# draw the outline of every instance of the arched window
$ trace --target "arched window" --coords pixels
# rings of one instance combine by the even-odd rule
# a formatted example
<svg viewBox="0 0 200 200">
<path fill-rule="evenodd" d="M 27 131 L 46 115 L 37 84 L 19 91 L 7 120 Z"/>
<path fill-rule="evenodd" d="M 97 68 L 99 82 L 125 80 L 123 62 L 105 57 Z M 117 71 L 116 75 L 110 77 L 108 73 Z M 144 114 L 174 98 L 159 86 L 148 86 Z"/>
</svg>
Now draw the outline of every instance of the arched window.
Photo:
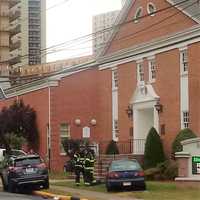
<svg viewBox="0 0 200 200">
<path fill-rule="evenodd" d="M 142 18 L 142 7 L 138 7 L 140 8 L 137 8 L 136 13 L 135 11 L 134 21 L 136 24 L 141 16 Z"/>
<path fill-rule="evenodd" d="M 147 10 L 148 14 L 151 14 L 149 15 L 154 16 L 156 11 L 156 8 L 154 4 L 150 2 L 150 3 L 147 4 Z"/>
</svg>

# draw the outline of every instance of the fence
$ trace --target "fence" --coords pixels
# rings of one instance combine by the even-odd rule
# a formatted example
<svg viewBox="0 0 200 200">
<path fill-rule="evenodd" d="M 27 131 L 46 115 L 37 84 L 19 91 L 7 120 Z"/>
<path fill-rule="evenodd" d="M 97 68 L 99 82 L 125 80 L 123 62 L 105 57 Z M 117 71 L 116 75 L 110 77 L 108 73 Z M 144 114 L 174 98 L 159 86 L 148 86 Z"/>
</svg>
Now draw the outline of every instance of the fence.
<svg viewBox="0 0 200 200">
<path fill-rule="evenodd" d="M 131 140 L 124 141 L 120 141 L 116 142 L 119 152 L 119 154 L 136 154 L 140 155 L 144 154 L 145 143 L 145 139 L 129 139 Z M 111 141 L 101 141 L 98 145 L 99 154 L 105 154 L 106 152 L 106 150 L 110 142 Z"/>
</svg>

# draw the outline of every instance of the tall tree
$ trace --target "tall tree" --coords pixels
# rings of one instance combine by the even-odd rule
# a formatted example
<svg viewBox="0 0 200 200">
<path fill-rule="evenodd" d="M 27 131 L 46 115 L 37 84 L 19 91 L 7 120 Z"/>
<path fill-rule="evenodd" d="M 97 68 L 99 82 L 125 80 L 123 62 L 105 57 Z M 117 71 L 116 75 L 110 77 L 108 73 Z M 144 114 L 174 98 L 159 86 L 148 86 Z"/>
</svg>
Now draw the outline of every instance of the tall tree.
<svg viewBox="0 0 200 200">
<path fill-rule="evenodd" d="M 14 103 L 8 108 L 4 107 L 0 113 L 0 137 L 2 145 L 6 147 L 4 148 L 10 149 L 12 144 L 11 140 L 17 137 L 18 138 L 23 138 L 27 141 L 29 148 L 33 148 L 36 152 L 38 149 L 39 141 L 39 137 L 38 130 L 36 122 L 36 113 L 33 108 L 32 109 L 29 105 L 25 105 L 22 100 L 18 101 L 14 101 Z"/>
<path fill-rule="evenodd" d="M 165 157 L 162 143 L 160 137 L 157 132 L 155 128 L 153 127 L 152 127 L 149 132 L 147 137 L 145 145 L 144 160 L 144 168 L 147 169 L 152 167 L 156 167 L 156 165 L 164 161 L 165 161 Z"/>
</svg>

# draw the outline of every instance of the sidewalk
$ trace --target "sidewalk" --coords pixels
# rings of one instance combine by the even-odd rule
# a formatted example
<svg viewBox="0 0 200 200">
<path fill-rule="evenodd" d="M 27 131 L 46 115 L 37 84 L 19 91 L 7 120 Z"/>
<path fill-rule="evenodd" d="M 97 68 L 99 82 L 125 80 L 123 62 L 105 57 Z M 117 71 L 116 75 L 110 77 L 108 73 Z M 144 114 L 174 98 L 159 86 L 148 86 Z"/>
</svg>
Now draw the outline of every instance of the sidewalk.
<svg viewBox="0 0 200 200">
<path fill-rule="evenodd" d="M 136 200 L 135 198 L 125 197 L 124 198 L 124 193 L 108 193 L 92 191 L 80 189 L 77 188 L 77 189 L 64 186 L 58 186 L 50 185 L 50 188 L 56 191 L 66 192 L 66 194 L 71 194 L 78 197 L 83 198 L 90 200 Z M 52 180 L 49 182 L 54 182 L 54 183 L 58 180 Z"/>
</svg>

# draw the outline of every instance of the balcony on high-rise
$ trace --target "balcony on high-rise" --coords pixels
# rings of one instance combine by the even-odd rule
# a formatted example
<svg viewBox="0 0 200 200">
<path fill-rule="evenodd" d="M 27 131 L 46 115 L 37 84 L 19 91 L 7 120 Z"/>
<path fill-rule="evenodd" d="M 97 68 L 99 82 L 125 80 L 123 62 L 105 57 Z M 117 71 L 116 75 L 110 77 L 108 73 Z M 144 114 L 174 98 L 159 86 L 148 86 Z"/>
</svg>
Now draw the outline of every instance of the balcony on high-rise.
<svg viewBox="0 0 200 200">
<path fill-rule="evenodd" d="M 21 27 L 22 26 L 18 25 L 16 27 L 10 30 L 10 37 L 11 37 L 21 32 Z"/>
<path fill-rule="evenodd" d="M 8 0 L 9 2 L 9 7 L 12 8 L 13 7 L 19 3 L 20 3 L 20 0 Z M 0 0 L 0 1 L 1 1 L 2 0 Z"/>
<path fill-rule="evenodd" d="M 21 47 L 21 41 L 16 41 L 15 43 L 11 43 L 10 46 L 10 51 L 12 51 Z"/>
<path fill-rule="evenodd" d="M 18 10 L 14 12 L 11 13 L 13 14 L 11 14 L 9 19 L 10 21 L 11 22 L 19 18 L 21 14 L 22 13 Z"/>
</svg>

